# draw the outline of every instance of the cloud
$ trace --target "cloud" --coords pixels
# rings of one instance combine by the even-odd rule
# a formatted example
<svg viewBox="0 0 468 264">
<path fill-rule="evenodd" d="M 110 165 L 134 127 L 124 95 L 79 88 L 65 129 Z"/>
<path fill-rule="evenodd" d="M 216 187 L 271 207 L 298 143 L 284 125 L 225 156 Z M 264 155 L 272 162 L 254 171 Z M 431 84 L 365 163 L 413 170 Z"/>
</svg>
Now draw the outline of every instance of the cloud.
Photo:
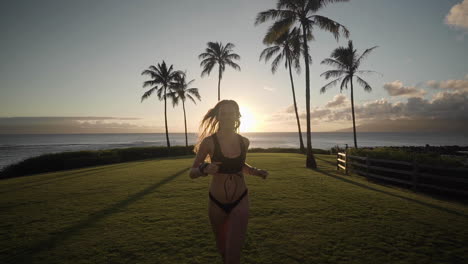
<svg viewBox="0 0 468 264">
<path fill-rule="evenodd" d="M 453 6 L 448 13 L 445 18 L 445 24 L 446 24 L 455 28 L 464 30 L 468 30 L 468 0 L 462 0 L 464 1 L 460 3 Z"/>
<path fill-rule="evenodd" d="M 411 86 L 405 87 L 401 81 L 397 80 L 389 83 L 385 83 L 383 87 L 386 90 L 390 96 L 398 96 L 417 97 L 421 97 L 425 95 L 426 93 L 424 90 L 416 88 L 417 87 Z"/>
<path fill-rule="evenodd" d="M 286 108 L 285 112 L 288 113 L 295 113 L 295 110 L 294 105 L 290 105 L 290 106 Z"/>
<path fill-rule="evenodd" d="M 275 89 L 270 87 L 266 85 L 265 86 L 264 84 L 263 89 L 271 92 L 275 91 Z"/>
<path fill-rule="evenodd" d="M 436 89 L 440 89 L 458 91 L 468 91 L 468 73 L 466 77 L 465 75 L 465 80 L 453 80 L 439 81 L 431 80 L 427 82 L 426 81 L 426 85 L 432 88 Z"/>
<path fill-rule="evenodd" d="M 403 119 L 407 120 L 418 119 L 460 119 L 468 121 L 468 91 L 442 91 L 433 96 L 431 99 L 425 99 L 418 97 L 414 97 L 408 98 L 407 102 L 391 102 L 386 99 L 380 99 L 355 105 L 355 113 L 357 121 L 365 121 L 380 120 L 384 119 L 393 120 Z M 314 107 L 311 112 L 311 120 L 333 123 L 339 121 L 347 121 L 351 120 L 351 112 L 349 108 L 330 109 L 323 107 Z M 269 121 L 276 121 L 274 122 L 286 121 L 294 119 L 294 114 L 283 111 L 271 116 Z M 301 111 L 300 118 L 305 121 L 306 117 L 305 111 Z"/>
<path fill-rule="evenodd" d="M 65 134 L 72 133 L 149 133 L 158 131 L 162 131 L 162 127 L 147 125 L 147 121 L 140 118 L 128 117 L 130 118 L 114 117 L 91 117 L 86 117 L 4 117 L 0 118 L 0 134 L 14 134 L 18 133 L 22 134 L 27 133 L 61 133 Z"/>
<path fill-rule="evenodd" d="M 346 96 L 342 94 L 337 94 L 339 95 L 335 95 L 334 98 L 325 105 L 325 108 L 334 108 L 342 106 L 346 106 L 348 103 L 347 99 L 346 101 Z"/>
</svg>

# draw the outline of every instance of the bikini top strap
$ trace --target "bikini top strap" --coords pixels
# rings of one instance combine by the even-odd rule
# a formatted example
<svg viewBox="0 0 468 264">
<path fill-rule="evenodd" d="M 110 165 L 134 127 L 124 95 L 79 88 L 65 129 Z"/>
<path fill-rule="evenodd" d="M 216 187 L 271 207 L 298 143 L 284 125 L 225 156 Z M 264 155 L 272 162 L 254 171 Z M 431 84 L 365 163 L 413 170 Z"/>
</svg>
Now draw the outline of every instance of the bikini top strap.
<svg viewBox="0 0 468 264">
<path fill-rule="evenodd" d="M 241 149 L 241 153 L 242 157 L 244 155 L 246 151 L 245 149 L 245 145 L 243 139 L 243 137 L 242 136 L 238 134 L 240 142 Z"/>
<path fill-rule="evenodd" d="M 217 156 L 217 153 L 218 155 L 221 154 L 221 151 L 219 142 L 217 138 L 216 134 L 213 134 L 212 136 L 214 143 L 215 148 L 214 151 L 214 156 Z"/>
</svg>

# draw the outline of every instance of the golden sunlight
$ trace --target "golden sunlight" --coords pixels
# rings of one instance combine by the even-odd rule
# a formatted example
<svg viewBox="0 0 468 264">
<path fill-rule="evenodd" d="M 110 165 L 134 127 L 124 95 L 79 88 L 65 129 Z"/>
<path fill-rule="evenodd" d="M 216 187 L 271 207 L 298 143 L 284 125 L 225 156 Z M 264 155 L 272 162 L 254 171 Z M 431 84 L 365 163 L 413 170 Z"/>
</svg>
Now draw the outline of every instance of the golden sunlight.
<svg viewBox="0 0 468 264">
<path fill-rule="evenodd" d="M 249 108 L 245 107 L 241 107 L 240 109 L 241 117 L 240 119 L 241 123 L 240 128 L 240 132 L 255 132 L 256 130 L 256 121 L 255 117 L 253 113 Z"/>
</svg>

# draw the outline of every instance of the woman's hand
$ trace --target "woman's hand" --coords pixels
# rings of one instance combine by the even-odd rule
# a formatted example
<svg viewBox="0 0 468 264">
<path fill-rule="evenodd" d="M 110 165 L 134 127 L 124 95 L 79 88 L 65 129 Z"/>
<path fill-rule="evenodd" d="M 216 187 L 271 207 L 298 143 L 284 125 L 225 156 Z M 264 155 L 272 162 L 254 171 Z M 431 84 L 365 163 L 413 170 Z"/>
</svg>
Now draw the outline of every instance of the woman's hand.
<svg viewBox="0 0 468 264">
<path fill-rule="evenodd" d="M 269 174 L 266 170 L 258 169 L 254 167 L 251 167 L 250 170 L 250 174 L 253 175 L 258 176 L 264 179 L 266 179 Z"/>
<path fill-rule="evenodd" d="M 205 173 L 211 174 L 213 175 L 218 172 L 219 168 L 219 166 L 223 163 L 221 162 L 213 162 L 209 164 L 204 170 Z"/>
<path fill-rule="evenodd" d="M 257 175 L 263 178 L 264 179 L 266 179 L 269 174 L 268 171 L 260 169 L 257 169 Z"/>
</svg>

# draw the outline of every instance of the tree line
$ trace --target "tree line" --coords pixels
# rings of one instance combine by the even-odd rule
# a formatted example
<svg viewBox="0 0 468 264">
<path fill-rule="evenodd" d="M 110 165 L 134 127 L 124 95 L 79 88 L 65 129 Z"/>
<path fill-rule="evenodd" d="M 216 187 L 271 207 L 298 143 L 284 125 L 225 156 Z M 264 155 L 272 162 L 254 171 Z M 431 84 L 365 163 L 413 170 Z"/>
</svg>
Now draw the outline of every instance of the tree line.
<svg viewBox="0 0 468 264">
<path fill-rule="evenodd" d="M 349 40 L 350 32 L 345 26 L 327 17 L 316 14 L 326 6 L 338 2 L 346 2 L 350 0 L 278 0 L 275 8 L 258 13 L 254 24 L 259 25 L 268 21 L 272 22 L 263 39 L 263 43 L 267 46 L 260 54 L 259 59 L 266 62 L 272 59 L 271 70 L 274 75 L 277 71 L 279 66 L 284 62 L 284 67 L 288 69 L 291 85 L 293 103 L 297 122 L 300 148 L 301 152 L 306 154 L 306 168 L 316 168 L 316 162 L 312 150 L 311 136 L 310 95 L 310 71 L 309 66 L 312 62 L 309 50 L 309 42 L 315 40 L 313 29 L 320 29 L 331 33 L 337 41 L 343 36 Z M 333 86 L 340 85 L 340 92 L 350 86 L 351 98 L 351 108 L 353 125 L 354 147 L 358 149 L 357 142 L 355 119 L 353 80 L 368 92 L 373 89 L 360 75 L 376 72 L 367 70 L 361 70 L 360 65 L 364 58 L 372 52 L 377 46 L 365 50 L 362 54 L 358 54 L 350 39 L 347 47 L 338 47 L 332 51 L 330 57 L 322 60 L 321 64 L 329 65 L 333 68 L 321 74 L 326 80 L 334 79 L 319 89 L 322 94 Z M 167 146 L 170 150 L 167 122 L 167 99 L 171 100 L 174 107 L 181 101 L 183 106 L 185 130 L 186 145 L 188 149 L 185 103 L 187 97 L 196 104 L 196 99 L 201 100 L 198 88 L 190 88 L 194 80 L 187 82 L 185 72 L 174 70 L 172 65 L 168 67 L 164 61 L 156 66 L 152 65 L 141 73 L 151 78 L 143 83 L 143 88 L 152 87 L 141 98 L 141 102 L 156 92 L 159 100 L 164 101 L 164 109 Z M 240 60 L 240 56 L 234 52 L 235 45 L 231 42 L 224 45 L 220 42 L 208 42 L 206 50 L 198 56 L 202 70 L 201 77 L 209 75 L 217 65 L 218 71 L 218 102 L 220 98 L 220 86 L 223 74 L 228 66 L 240 71 L 240 67 L 235 61 Z M 303 142 L 295 92 L 292 70 L 299 74 L 301 70 L 301 60 L 304 60 L 305 72 L 306 126 L 306 148 Z"/>
</svg>

